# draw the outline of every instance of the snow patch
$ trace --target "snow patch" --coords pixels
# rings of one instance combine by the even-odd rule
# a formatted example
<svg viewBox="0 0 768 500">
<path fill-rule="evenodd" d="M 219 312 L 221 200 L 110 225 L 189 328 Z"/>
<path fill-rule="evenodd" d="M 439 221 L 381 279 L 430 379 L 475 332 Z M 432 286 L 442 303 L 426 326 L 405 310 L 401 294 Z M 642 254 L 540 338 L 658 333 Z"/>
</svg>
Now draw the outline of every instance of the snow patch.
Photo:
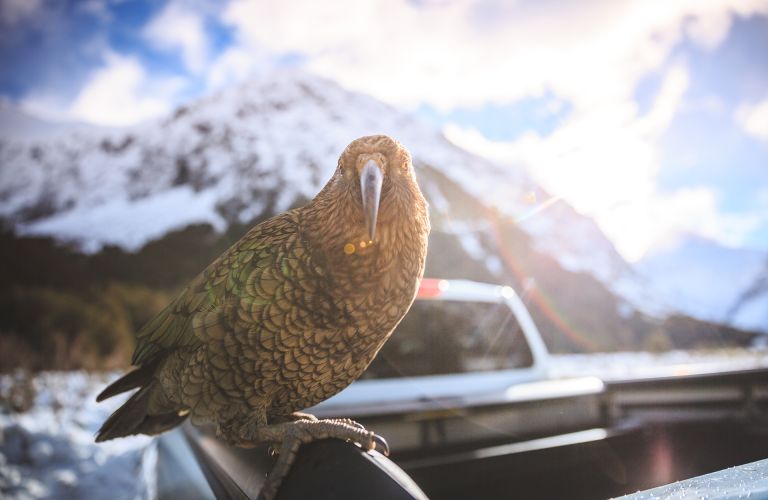
<svg viewBox="0 0 768 500">
<path fill-rule="evenodd" d="M 227 222 L 216 212 L 217 194 L 213 189 L 198 193 L 188 186 L 179 186 L 153 196 L 133 201 L 117 198 L 91 208 L 76 209 L 58 214 L 38 222 L 18 226 L 20 234 L 31 235 L 53 235 L 60 239 L 78 242 L 84 252 L 97 252 L 106 244 L 116 245 L 129 250 L 137 250 L 148 241 L 161 237 L 170 231 L 182 228 L 195 223 L 210 223 L 217 231 L 225 231 Z"/>
<path fill-rule="evenodd" d="M 14 389 L 15 384 L 30 384 L 35 395 L 32 407 L 21 413 L 12 413 L 6 406 L 0 406 L 0 497 L 9 499 L 38 498 L 149 498 L 152 490 L 141 472 L 154 464 L 145 464 L 145 454 L 152 439 L 145 436 L 136 436 L 95 444 L 94 435 L 103 422 L 125 399 L 117 397 L 100 404 L 95 403 L 96 394 L 116 375 L 108 377 L 77 372 L 47 372 L 25 381 L 10 375 L 0 375 L 0 394 L 7 394 Z"/>
</svg>

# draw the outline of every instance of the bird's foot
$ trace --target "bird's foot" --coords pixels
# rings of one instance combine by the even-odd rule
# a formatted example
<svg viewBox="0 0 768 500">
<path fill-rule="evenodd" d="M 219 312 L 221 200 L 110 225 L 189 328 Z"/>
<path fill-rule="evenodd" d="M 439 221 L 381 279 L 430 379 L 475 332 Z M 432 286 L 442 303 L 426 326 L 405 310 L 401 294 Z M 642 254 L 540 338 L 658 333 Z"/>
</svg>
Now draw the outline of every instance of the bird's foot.
<svg viewBox="0 0 768 500">
<path fill-rule="evenodd" d="M 389 455 L 389 449 L 385 440 L 374 433 L 366 430 L 361 424 L 348 419 L 328 419 L 318 420 L 300 419 L 295 421 L 262 427 L 259 431 L 263 441 L 279 443 L 279 455 L 272 470 L 268 475 L 258 498 L 265 500 L 273 500 L 283 480 L 287 475 L 301 445 L 328 438 L 334 438 L 354 442 L 366 450 L 374 450 L 380 448 L 383 454 Z"/>
</svg>

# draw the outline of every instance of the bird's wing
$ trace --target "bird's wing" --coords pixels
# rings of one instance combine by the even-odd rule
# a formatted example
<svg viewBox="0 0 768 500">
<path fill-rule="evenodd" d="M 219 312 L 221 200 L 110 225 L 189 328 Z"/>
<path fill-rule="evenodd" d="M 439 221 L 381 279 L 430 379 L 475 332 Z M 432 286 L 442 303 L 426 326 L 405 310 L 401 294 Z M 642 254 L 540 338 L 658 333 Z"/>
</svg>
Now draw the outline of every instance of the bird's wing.
<svg viewBox="0 0 768 500">
<path fill-rule="evenodd" d="M 227 305 L 240 300 L 245 295 L 255 295 L 252 289 L 248 291 L 247 284 L 252 281 L 255 269 L 260 276 L 263 270 L 280 266 L 279 254 L 287 239 L 296 239 L 297 222 L 295 213 L 288 212 L 264 222 L 251 229 L 245 236 L 212 263 L 201 273 L 162 311 L 137 333 L 137 345 L 131 364 L 141 365 L 163 352 L 183 348 L 193 348 L 202 345 L 203 341 L 196 332 L 225 327 L 216 320 Z M 265 293 L 263 297 L 251 296 L 252 301 L 273 299 Z M 268 286 L 269 282 L 261 285 Z"/>
</svg>

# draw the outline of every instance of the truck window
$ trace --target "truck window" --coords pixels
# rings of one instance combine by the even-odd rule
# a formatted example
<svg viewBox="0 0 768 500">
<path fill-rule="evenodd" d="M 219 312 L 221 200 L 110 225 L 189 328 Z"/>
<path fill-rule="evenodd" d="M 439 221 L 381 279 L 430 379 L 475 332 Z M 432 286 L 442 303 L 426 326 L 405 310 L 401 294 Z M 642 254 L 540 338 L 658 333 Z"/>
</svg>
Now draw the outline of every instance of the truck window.
<svg viewBox="0 0 768 500">
<path fill-rule="evenodd" d="M 365 378 L 390 378 L 500 370 L 532 366 L 533 361 L 532 354 L 511 309 L 504 303 L 437 301 L 417 300 L 363 376 Z"/>
</svg>

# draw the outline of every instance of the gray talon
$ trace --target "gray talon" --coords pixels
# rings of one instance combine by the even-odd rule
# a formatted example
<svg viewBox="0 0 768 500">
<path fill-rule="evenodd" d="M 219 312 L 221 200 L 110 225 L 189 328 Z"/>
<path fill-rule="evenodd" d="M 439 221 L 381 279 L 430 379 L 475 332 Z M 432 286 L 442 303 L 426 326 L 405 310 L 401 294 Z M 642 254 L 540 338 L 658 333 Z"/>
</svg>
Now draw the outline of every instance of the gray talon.
<svg viewBox="0 0 768 500">
<path fill-rule="evenodd" d="M 381 453 L 385 456 L 389 456 L 390 450 L 387 441 L 381 436 L 374 434 L 373 438 L 374 440 L 374 449 L 378 450 L 379 446 L 381 449 Z"/>
</svg>

